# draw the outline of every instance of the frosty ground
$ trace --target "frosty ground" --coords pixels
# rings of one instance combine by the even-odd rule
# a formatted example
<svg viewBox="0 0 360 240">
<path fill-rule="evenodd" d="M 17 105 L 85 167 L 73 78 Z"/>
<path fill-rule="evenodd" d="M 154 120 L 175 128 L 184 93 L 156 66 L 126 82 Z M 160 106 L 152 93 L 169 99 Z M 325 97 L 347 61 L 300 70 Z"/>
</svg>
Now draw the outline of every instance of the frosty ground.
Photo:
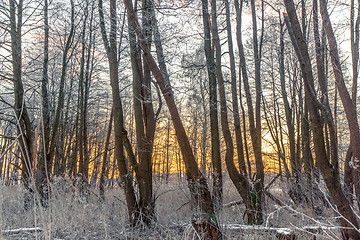
<svg viewBox="0 0 360 240">
<path fill-rule="evenodd" d="M 55 179 L 52 184 L 52 194 L 49 206 L 46 210 L 36 204 L 30 211 L 23 210 L 23 189 L 21 185 L 7 186 L 0 184 L 0 201 L 1 207 L 0 224 L 2 232 L 0 239 L 197 239 L 196 234 L 190 223 L 191 217 L 190 196 L 185 178 L 180 180 L 175 175 L 170 177 L 168 183 L 155 179 L 154 191 L 156 198 L 156 205 L 157 221 L 154 227 L 150 229 L 132 229 L 127 226 L 127 211 L 123 192 L 117 184 L 107 189 L 105 202 L 99 201 L 98 191 L 95 186 L 90 189 L 90 196 L 86 202 L 80 195 L 77 187 L 69 181 Z M 290 230 L 292 234 L 296 235 L 296 239 L 325 239 L 336 239 L 341 238 L 337 226 L 336 216 L 331 208 L 324 207 L 322 214 L 306 206 L 294 206 L 287 193 L 290 185 L 284 180 L 278 179 L 269 190 L 272 194 L 284 202 L 287 206 L 280 206 L 270 199 L 266 197 L 265 210 L 265 223 L 261 226 L 244 227 L 244 206 L 240 204 L 229 204 L 241 199 L 230 180 L 226 177 L 224 181 L 224 210 L 217 215 L 226 239 L 278 239 L 278 232 Z M 28 230 L 23 228 L 38 228 L 42 231 Z M 268 182 L 274 176 L 268 176 Z"/>
</svg>

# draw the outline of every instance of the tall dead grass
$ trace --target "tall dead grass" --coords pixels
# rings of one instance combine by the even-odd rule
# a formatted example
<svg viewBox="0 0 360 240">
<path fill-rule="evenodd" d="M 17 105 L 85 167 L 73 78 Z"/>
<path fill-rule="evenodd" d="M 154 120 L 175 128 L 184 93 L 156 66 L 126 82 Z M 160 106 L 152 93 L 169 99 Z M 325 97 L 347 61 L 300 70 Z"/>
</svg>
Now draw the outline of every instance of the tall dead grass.
<svg viewBox="0 0 360 240">
<path fill-rule="evenodd" d="M 105 202 L 100 202 L 96 188 L 90 188 L 90 196 L 86 199 L 81 194 L 78 187 L 73 185 L 72 181 L 61 179 L 54 179 L 52 183 L 52 190 L 49 205 L 46 209 L 35 203 L 31 211 L 25 211 L 23 207 L 24 188 L 20 185 L 6 186 L 0 183 L 0 230 L 14 229 L 28 227 L 40 227 L 44 231 L 40 233 L 29 233 L 13 236 L 0 236 L 3 239 L 196 239 L 196 235 L 190 224 L 191 215 L 190 196 L 185 179 L 181 181 L 173 175 L 168 184 L 164 182 L 156 182 L 155 186 L 157 222 L 152 229 L 130 229 L 127 222 L 127 211 L 123 192 L 119 186 L 107 189 Z M 298 233 L 299 239 L 310 239 L 311 234 L 301 231 L 303 226 L 319 224 L 336 224 L 335 216 L 330 209 L 325 209 L 324 215 L 318 215 L 306 206 L 293 206 L 286 193 L 287 185 L 279 180 L 272 188 L 271 192 L 287 204 L 291 210 L 277 206 L 271 200 L 267 200 L 265 209 L 266 213 L 265 226 L 270 227 L 285 227 L 293 229 Z M 225 207 L 218 217 L 224 233 L 228 239 L 276 239 L 274 233 L 266 231 L 236 230 L 226 227 L 230 224 L 244 224 L 244 205 L 237 205 L 232 207 Z M 228 178 L 224 180 L 224 204 L 241 199 Z M 336 235 L 322 232 L 317 234 L 318 239 L 336 239 Z"/>
</svg>

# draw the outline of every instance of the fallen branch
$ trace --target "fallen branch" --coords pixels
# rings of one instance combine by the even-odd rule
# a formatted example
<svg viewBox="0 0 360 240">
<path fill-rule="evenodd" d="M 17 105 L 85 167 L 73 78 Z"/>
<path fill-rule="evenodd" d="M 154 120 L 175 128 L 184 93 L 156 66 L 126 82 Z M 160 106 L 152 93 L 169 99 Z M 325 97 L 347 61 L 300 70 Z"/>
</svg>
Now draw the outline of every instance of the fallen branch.
<svg viewBox="0 0 360 240">
<path fill-rule="evenodd" d="M 317 233 L 322 231 L 331 230 L 337 230 L 344 229 L 343 227 L 339 226 L 303 226 L 302 229 L 308 231 L 308 232 Z"/>
<path fill-rule="evenodd" d="M 283 228 L 271 227 L 267 227 L 259 225 L 250 225 L 232 224 L 227 224 L 223 226 L 223 227 L 229 230 L 243 230 L 262 231 L 266 231 L 275 232 L 280 234 L 289 235 L 293 232 L 292 231 L 290 228 Z"/>
<path fill-rule="evenodd" d="M 42 232 L 42 229 L 40 227 L 37 227 L 33 228 L 20 228 L 16 229 L 2 230 L 1 233 L 3 235 L 12 235 L 16 234 L 27 233 Z"/>
<path fill-rule="evenodd" d="M 228 230 L 232 230 L 239 231 L 237 230 L 245 231 L 243 230 L 254 231 L 261 231 L 272 232 L 276 234 L 276 238 L 278 239 L 285 240 L 292 240 L 297 239 L 293 230 L 289 228 L 284 228 L 268 227 L 256 225 L 250 225 L 232 224 L 227 224 L 222 227 Z"/>
</svg>

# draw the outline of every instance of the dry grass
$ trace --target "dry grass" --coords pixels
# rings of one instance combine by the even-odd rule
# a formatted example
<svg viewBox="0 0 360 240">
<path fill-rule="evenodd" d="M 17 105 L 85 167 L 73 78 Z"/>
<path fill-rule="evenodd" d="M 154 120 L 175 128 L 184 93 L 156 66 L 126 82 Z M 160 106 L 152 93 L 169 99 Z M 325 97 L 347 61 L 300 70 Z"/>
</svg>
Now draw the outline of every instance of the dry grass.
<svg viewBox="0 0 360 240">
<path fill-rule="evenodd" d="M 23 206 L 24 189 L 20 186 L 5 186 L 0 183 L 0 225 L 2 230 L 30 227 L 41 227 L 44 231 L 40 233 L 26 233 L 8 236 L 0 236 L 0 239 L 196 239 L 196 236 L 190 224 L 191 212 L 189 201 L 190 197 L 185 180 L 180 181 L 173 175 L 168 184 L 164 182 L 155 184 L 154 191 L 158 197 L 156 202 L 157 222 L 156 227 L 149 229 L 130 229 L 127 224 L 127 212 L 122 190 L 117 186 L 107 190 L 105 203 L 98 201 L 97 190 L 91 189 L 90 196 L 86 202 L 77 189 L 69 181 L 55 180 L 52 186 L 52 193 L 49 208 L 45 209 L 36 204 L 31 211 L 24 211 Z M 301 228 L 308 225 L 329 224 L 336 223 L 332 209 L 325 209 L 323 215 L 317 215 L 313 210 L 306 207 L 293 207 L 286 193 L 287 184 L 278 180 L 271 190 L 271 192 L 290 206 L 286 208 L 282 208 L 274 204 L 271 200 L 267 200 L 265 212 L 265 227 L 285 227 L 295 230 L 299 239 L 311 239 L 311 234 L 303 233 Z M 242 204 L 234 207 L 226 207 L 219 215 L 219 220 L 227 239 L 276 239 L 275 232 L 247 230 L 239 231 L 226 228 L 229 224 L 244 224 L 244 208 Z M 224 203 L 239 200 L 239 196 L 228 178 L 224 182 Z M 317 239 L 337 239 L 327 231 L 318 234 Z"/>
</svg>

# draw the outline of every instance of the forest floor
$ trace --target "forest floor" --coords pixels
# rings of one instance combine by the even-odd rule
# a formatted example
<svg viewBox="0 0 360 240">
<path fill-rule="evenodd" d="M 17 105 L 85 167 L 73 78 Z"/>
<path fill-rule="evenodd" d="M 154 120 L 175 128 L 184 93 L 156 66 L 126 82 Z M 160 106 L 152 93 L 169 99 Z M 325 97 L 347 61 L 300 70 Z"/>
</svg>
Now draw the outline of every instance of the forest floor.
<svg viewBox="0 0 360 240">
<path fill-rule="evenodd" d="M 157 222 L 155 227 L 150 229 L 132 229 L 127 226 L 127 211 L 123 192 L 118 185 L 107 190 L 105 202 L 101 203 L 98 196 L 98 191 L 95 187 L 91 189 L 87 202 L 81 197 L 77 188 L 65 180 L 54 180 L 52 186 L 52 196 L 48 208 L 44 209 L 35 204 L 31 210 L 25 211 L 23 207 L 24 190 L 20 185 L 8 186 L 0 184 L 0 239 L 116 239 L 197 239 L 196 234 L 190 223 L 191 216 L 190 197 L 185 178 L 181 179 L 174 175 L 170 177 L 168 183 L 155 178 L 154 191 L 156 198 L 156 206 Z M 288 195 L 289 184 L 279 179 L 268 189 L 271 193 L 286 204 L 286 206 L 280 206 L 266 197 L 265 210 L 265 221 L 261 227 L 244 227 L 244 205 L 229 206 L 229 203 L 241 200 L 229 178 L 225 177 L 224 182 L 224 207 L 222 212 L 217 215 L 226 239 L 277 239 L 277 233 L 290 229 L 296 235 L 296 239 L 323 239 L 340 239 L 340 232 L 336 229 L 339 224 L 332 209 L 323 207 L 321 212 L 314 210 L 307 206 L 294 204 Z M 29 229 L 22 228 L 40 228 L 41 232 Z M 267 176 L 268 180 L 275 176 Z M 320 227 L 323 229 L 313 230 Z"/>
</svg>

